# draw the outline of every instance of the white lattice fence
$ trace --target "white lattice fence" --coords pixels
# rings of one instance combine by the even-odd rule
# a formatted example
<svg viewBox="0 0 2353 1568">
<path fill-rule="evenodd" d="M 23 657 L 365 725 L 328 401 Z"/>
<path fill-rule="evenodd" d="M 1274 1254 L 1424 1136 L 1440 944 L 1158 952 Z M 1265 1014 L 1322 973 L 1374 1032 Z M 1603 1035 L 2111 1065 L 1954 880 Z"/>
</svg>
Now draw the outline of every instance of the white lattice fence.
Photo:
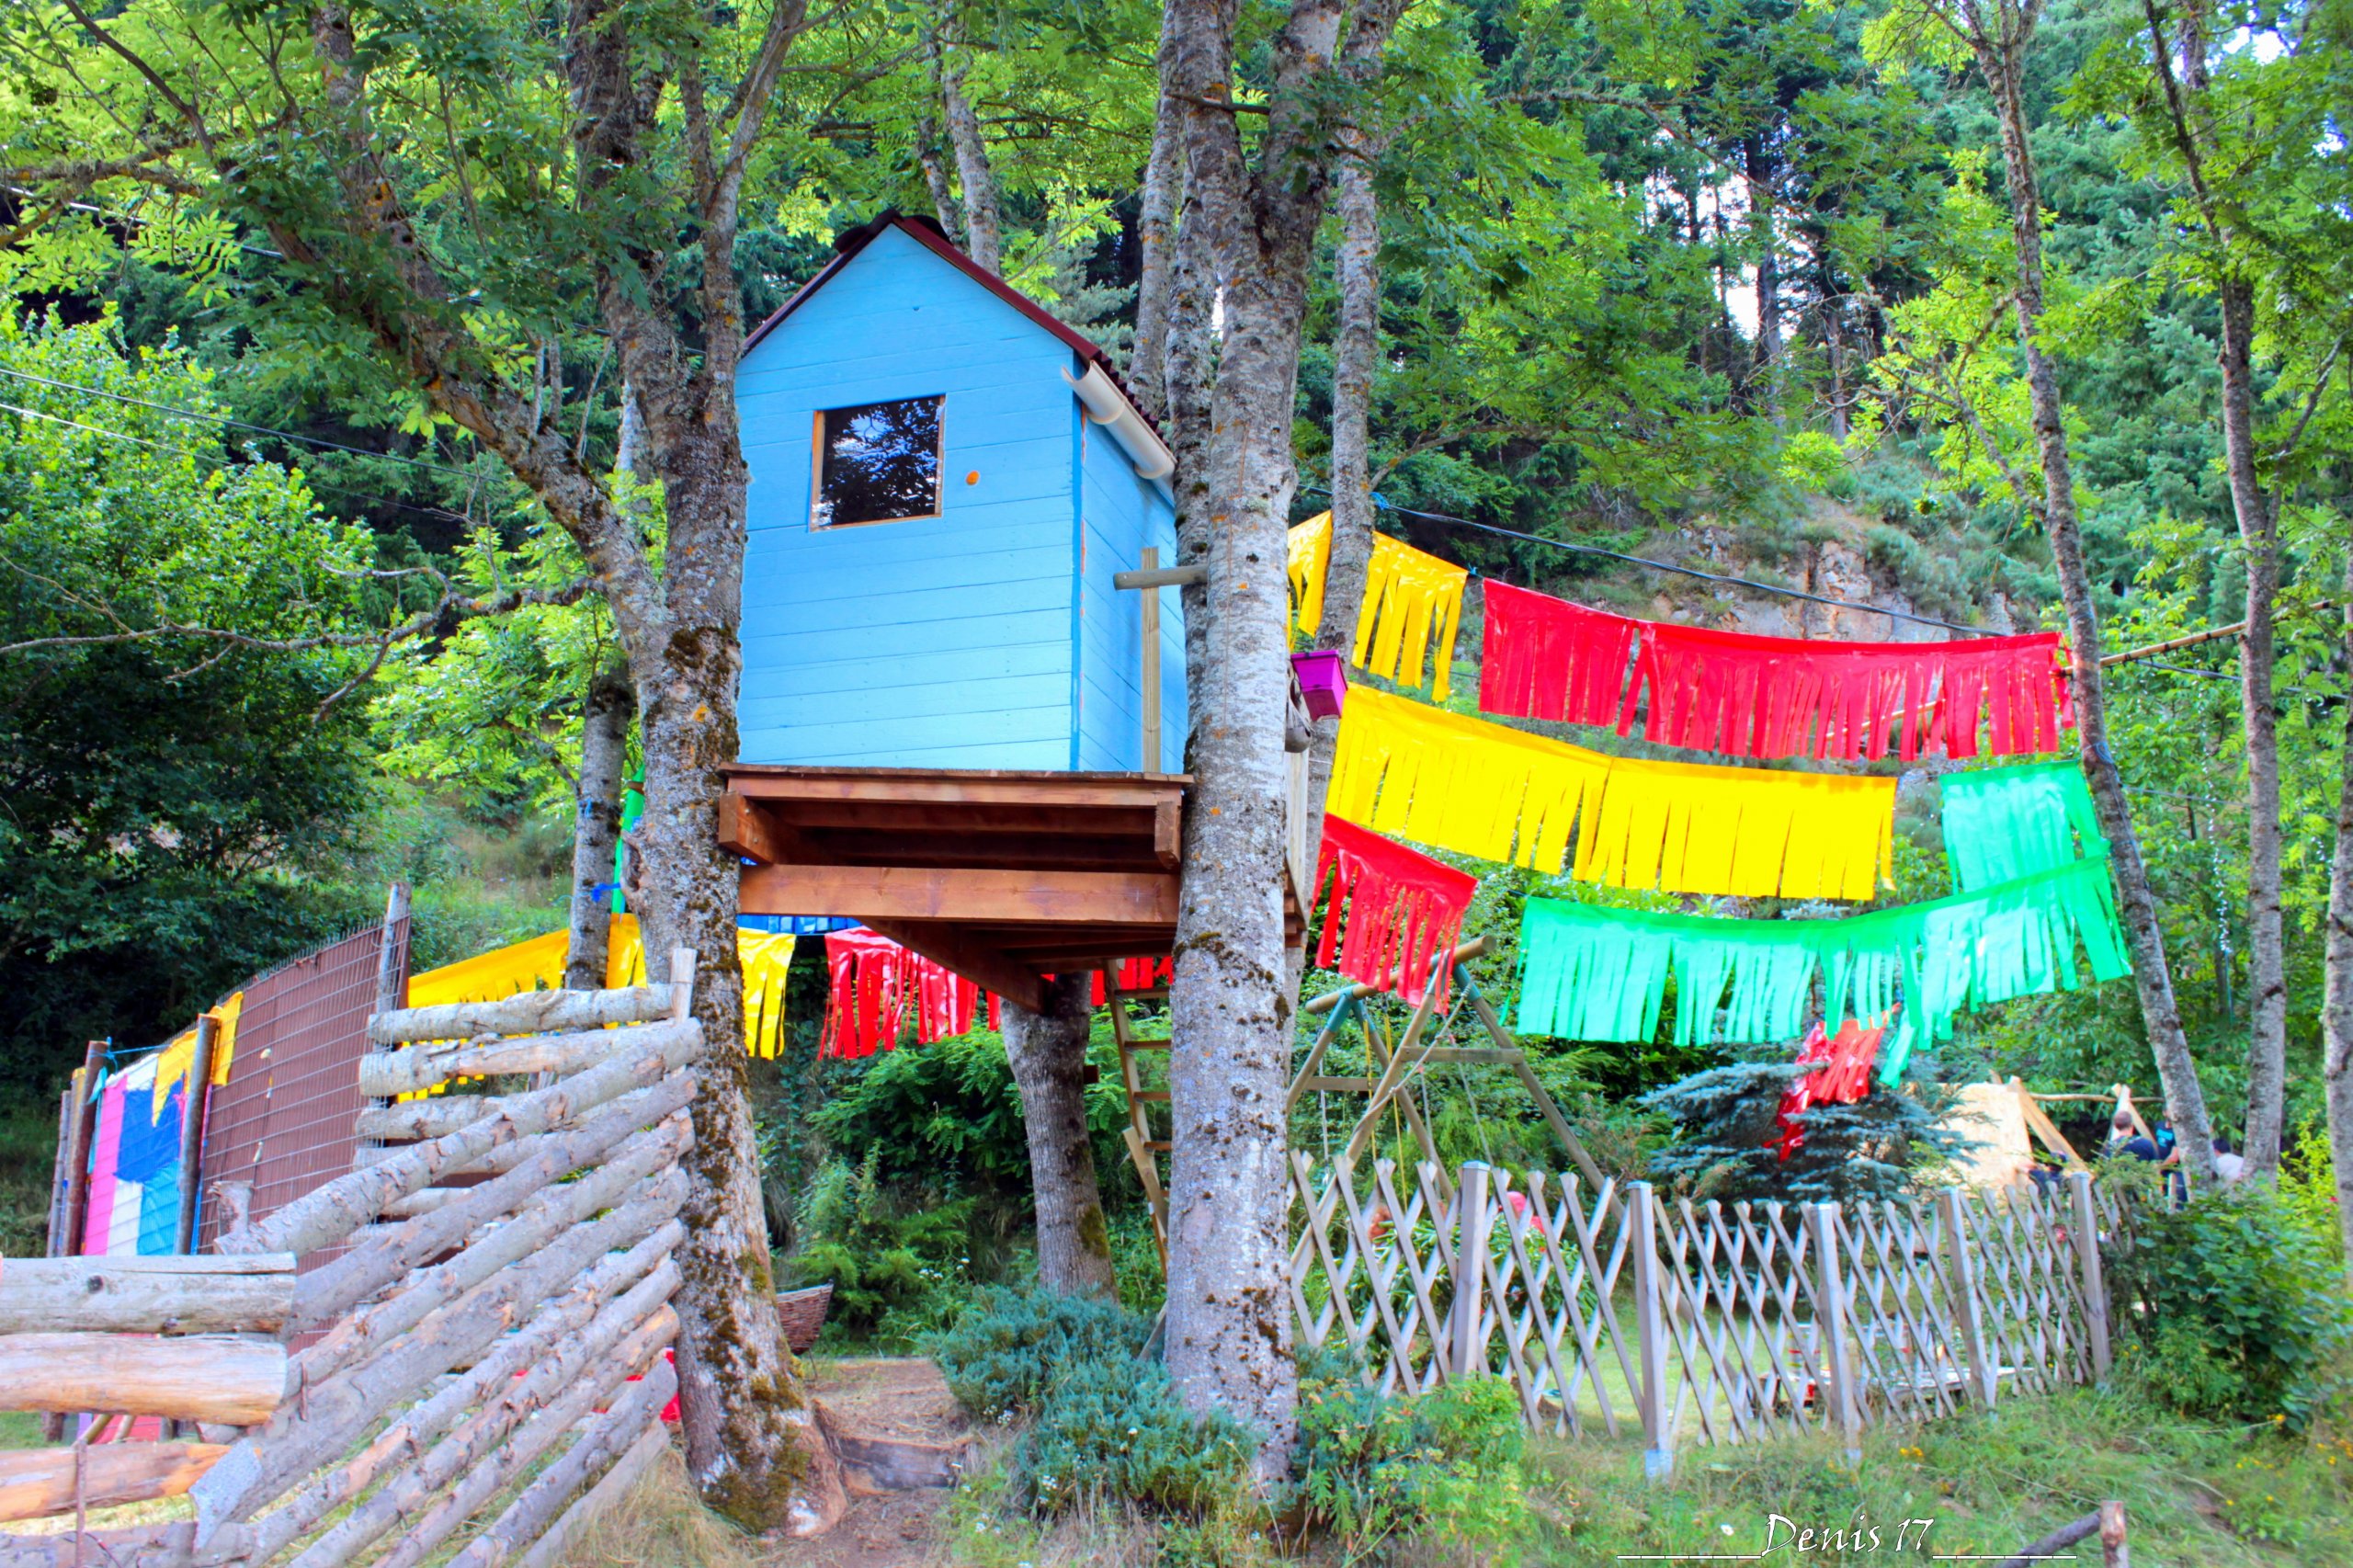
<svg viewBox="0 0 2353 1568">
<path fill-rule="evenodd" d="M 1419 1392 L 1450 1378 L 1484 1373 L 1511 1381 L 1531 1427 L 1566 1437 L 1639 1426 L 1656 1467 L 1686 1442 L 1742 1443 L 1827 1429 L 1856 1442 L 1865 1424 L 1912 1424 L 1992 1404 L 2012 1391 L 2044 1392 L 2106 1374 L 2108 1314 L 2097 1234 L 2127 1222 L 2120 1202 L 2077 1174 L 2063 1189 L 1945 1190 L 1927 1199 L 1850 1205 L 1665 1201 L 1645 1183 L 1586 1193 L 1574 1178 L 1522 1177 L 1468 1164 L 1450 1185 L 1438 1167 L 1318 1165 L 1294 1155 L 1295 1236 L 1289 1280 L 1302 1346 L 1343 1348 L 1385 1392 Z"/>
</svg>

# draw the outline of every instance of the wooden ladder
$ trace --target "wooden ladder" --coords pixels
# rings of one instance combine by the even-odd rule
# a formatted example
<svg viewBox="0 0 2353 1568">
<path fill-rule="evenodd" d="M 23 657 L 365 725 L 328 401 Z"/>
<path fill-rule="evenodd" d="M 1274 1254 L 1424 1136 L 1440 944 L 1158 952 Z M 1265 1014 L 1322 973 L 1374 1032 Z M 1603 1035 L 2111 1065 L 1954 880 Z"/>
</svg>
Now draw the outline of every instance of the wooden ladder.
<svg viewBox="0 0 2353 1568">
<path fill-rule="evenodd" d="M 1170 1051 L 1167 1036 L 1139 1036 L 1129 1010 L 1131 1003 L 1165 1000 L 1168 992 L 1165 984 L 1128 991 L 1120 986 L 1117 967 L 1107 965 L 1102 971 L 1105 995 L 1113 1028 L 1130 1119 L 1122 1135 L 1150 1207 L 1154 1238 L 1165 1271 L 1166 1264 L 1167 1210 L 1166 1188 L 1159 1160 L 1173 1150 L 1172 1135 L 1155 1133 L 1149 1108 L 1169 1103 L 1169 1090 L 1145 1088 L 1140 1068 L 1142 1052 Z"/>
</svg>

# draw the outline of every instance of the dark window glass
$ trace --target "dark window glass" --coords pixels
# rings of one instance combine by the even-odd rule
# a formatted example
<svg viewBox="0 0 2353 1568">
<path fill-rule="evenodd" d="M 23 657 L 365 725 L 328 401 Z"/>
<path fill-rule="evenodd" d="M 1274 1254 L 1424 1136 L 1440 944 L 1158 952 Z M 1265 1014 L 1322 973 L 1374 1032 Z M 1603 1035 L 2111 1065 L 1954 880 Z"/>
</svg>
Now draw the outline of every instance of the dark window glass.
<svg viewBox="0 0 2353 1568">
<path fill-rule="evenodd" d="M 829 410 L 820 415 L 820 483 L 813 521 L 820 528 L 934 516 L 940 512 L 941 419 L 944 398 L 936 396 Z"/>
</svg>

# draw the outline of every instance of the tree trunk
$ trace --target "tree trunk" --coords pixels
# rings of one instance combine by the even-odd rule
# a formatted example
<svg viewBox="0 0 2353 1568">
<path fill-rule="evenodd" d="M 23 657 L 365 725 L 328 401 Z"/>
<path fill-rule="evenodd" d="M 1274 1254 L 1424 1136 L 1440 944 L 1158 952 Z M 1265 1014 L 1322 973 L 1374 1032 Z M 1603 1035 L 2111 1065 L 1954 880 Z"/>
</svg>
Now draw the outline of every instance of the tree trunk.
<svg viewBox="0 0 2353 1568">
<path fill-rule="evenodd" d="M 927 115 L 918 120 L 915 131 L 918 158 L 936 216 L 944 233 L 961 244 L 963 235 L 962 218 L 940 153 L 938 122 Z"/>
<path fill-rule="evenodd" d="M 1781 345 L 1779 259 L 1776 239 L 1773 159 L 1760 134 L 1747 139 L 1743 146 L 1748 214 L 1747 222 L 1756 255 L 1756 300 L 1757 317 L 1756 374 L 1762 386 L 1762 408 L 1777 423 L 1780 417 L 1779 378 L 1782 358 Z"/>
<path fill-rule="evenodd" d="M 596 891 L 612 879 L 620 831 L 629 726 L 633 704 L 625 665 L 616 662 L 602 665 L 592 678 L 585 699 L 564 986 L 574 990 L 604 987 L 608 971 L 611 901 Z"/>
<path fill-rule="evenodd" d="M 2327 1112 L 2336 1203 L 2348 1266 L 2353 1267 L 2353 704 L 2347 704 L 2342 771 L 2326 925 L 2322 1024 Z M 2353 663 L 2353 549 L 2347 549 L 2346 570 L 2345 651 Z"/>
<path fill-rule="evenodd" d="M 636 680 L 646 773 L 646 806 L 640 825 L 648 872 L 642 917 L 650 974 L 663 974 L 675 946 L 698 953 L 693 1010 L 709 1041 L 692 1108 L 695 1142 L 684 1163 L 693 1183 L 685 1209 L 678 1368 L 688 1467 L 707 1504 L 741 1522 L 785 1517 L 796 1535 L 827 1529 L 847 1505 L 835 1459 L 791 1369 L 779 1325 L 749 1105 L 737 937 L 739 865 L 718 846 L 717 818 L 725 767 L 736 760 L 742 571 L 746 481 L 731 397 L 715 397 L 718 415 L 659 454 L 673 545 L 665 567 L 671 621 L 665 644 L 637 663 Z"/>
<path fill-rule="evenodd" d="M 2044 487 L 2041 509 L 2068 622 L 2072 684 L 2082 763 L 2106 838 L 2145 1028 L 2183 1160 L 2200 1188 L 2213 1185 L 2211 1131 L 2200 1081 L 2182 1028 L 2154 901 L 2106 726 L 2097 619 L 2083 553 L 2056 368 L 2038 339 L 2043 300 L 2040 199 L 2023 97 L 2022 65 L 2031 25 L 2006 5 L 2002 13 L 2003 35 L 1975 39 L 1976 59 L 1998 108 L 2017 259 L 2015 303 Z"/>
<path fill-rule="evenodd" d="M 950 63 L 943 52 L 939 79 L 945 122 L 958 171 L 968 254 L 976 264 L 994 276 L 1001 273 L 1002 218 L 997 186 L 979 121 L 962 90 L 963 66 Z"/>
<path fill-rule="evenodd" d="M 1010 1001 L 1003 1002 L 1004 1041 L 1021 1097 L 1031 1165 L 1040 1282 L 1063 1295 L 1114 1296 L 1115 1278 L 1086 1117 L 1085 1068 L 1091 1025 L 1090 971 L 1058 976 L 1047 985 L 1044 1013 L 1034 1013 Z"/>
<path fill-rule="evenodd" d="M 2283 1129 L 2287 1000 L 2281 900 L 2280 786 L 2273 687 L 2276 650 L 2272 616 L 2279 572 L 2274 516 L 2256 471 L 2252 353 L 2256 312 L 2252 289 L 2244 278 L 2226 273 L 2217 285 L 2222 318 L 2222 418 L 2229 486 L 2245 555 L 2245 626 L 2239 636 L 2243 718 L 2248 779 L 2249 1044 L 2245 1158 L 2249 1175 L 2269 1177 L 2278 1172 Z"/>
<path fill-rule="evenodd" d="M 1369 137 L 1354 137 L 1335 171 L 1335 199 L 1342 228 L 1335 262 L 1339 307 L 1335 336 L 1331 478 L 1332 507 L 1331 537 L 1320 623 L 1314 631 L 1313 647 L 1350 657 L 1366 586 L 1374 530 L 1369 454 L 1369 425 L 1374 369 L 1378 356 L 1381 284 L 1378 267 L 1379 216 Z M 1324 801 L 1336 753 L 1338 719 L 1327 718 L 1314 724 L 1310 751 L 1308 865 L 1313 868 L 1319 858 Z"/>
<path fill-rule="evenodd" d="M 1137 230 L 1139 273 L 1134 347 L 1129 368 L 1129 389 L 1148 418 L 1160 422 L 1168 416 L 1167 361 L 1175 264 L 1175 220 L 1183 191 L 1183 107 L 1163 92 L 1158 97 L 1153 142 L 1142 186 Z M 1167 51 L 1165 16 L 1162 55 Z"/>
</svg>

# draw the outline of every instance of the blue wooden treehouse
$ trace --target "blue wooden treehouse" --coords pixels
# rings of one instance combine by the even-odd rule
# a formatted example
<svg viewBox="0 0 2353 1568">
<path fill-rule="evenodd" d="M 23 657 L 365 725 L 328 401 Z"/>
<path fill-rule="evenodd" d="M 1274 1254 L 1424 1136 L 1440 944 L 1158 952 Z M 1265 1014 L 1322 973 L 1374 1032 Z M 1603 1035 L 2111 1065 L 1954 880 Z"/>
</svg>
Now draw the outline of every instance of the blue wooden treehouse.
<svg viewBox="0 0 2353 1568">
<path fill-rule="evenodd" d="M 970 261 L 929 222 L 889 214 L 840 237 L 835 258 L 749 338 L 737 394 L 750 481 L 740 756 L 721 824 L 722 841 L 743 857 L 745 913 L 854 917 L 1005 996 L 1036 1006 L 1040 975 L 1169 951 L 1175 928 L 1186 716 L 1181 608 L 1174 588 L 1120 589 L 1113 574 L 1175 562 L 1170 454 L 1092 343 Z"/>
</svg>

